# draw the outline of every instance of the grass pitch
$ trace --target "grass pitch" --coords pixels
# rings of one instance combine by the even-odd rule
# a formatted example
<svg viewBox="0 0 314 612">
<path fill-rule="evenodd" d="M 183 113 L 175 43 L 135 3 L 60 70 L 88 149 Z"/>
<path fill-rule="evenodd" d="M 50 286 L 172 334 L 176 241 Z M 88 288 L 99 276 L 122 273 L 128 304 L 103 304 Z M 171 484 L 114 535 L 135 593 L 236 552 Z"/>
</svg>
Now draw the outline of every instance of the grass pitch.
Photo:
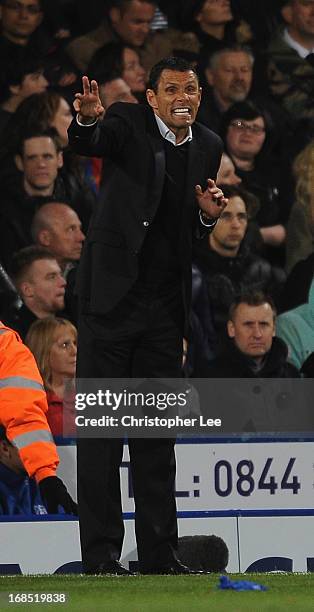
<svg viewBox="0 0 314 612">
<path fill-rule="evenodd" d="M 123 577 L 96 577 L 75 575 L 67 576 L 0 576 L 0 610 L 11 610 L 47 612 L 54 610 L 69 612 L 75 611 L 93 612 L 97 610 L 108 612 L 255 612 L 286 612 L 290 610 L 297 612 L 314 611 L 314 574 L 261 574 L 231 575 L 231 579 L 244 579 L 260 583 L 268 587 L 267 592 L 238 592 L 217 590 L 219 575 L 212 574 L 208 576 L 145 576 Z M 24 603 L 9 603 L 9 593 L 66 593 L 67 602 L 58 604 Z"/>
</svg>

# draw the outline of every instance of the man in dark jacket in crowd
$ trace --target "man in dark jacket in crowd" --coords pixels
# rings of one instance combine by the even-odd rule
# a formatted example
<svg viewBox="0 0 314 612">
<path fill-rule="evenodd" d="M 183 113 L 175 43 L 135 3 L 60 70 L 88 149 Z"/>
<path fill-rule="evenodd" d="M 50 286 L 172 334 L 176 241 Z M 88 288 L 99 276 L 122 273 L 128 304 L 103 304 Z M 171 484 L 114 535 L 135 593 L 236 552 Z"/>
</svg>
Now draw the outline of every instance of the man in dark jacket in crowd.
<svg viewBox="0 0 314 612">
<path fill-rule="evenodd" d="M 226 327 L 229 309 L 236 295 L 247 288 L 269 292 L 273 295 L 279 290 L 280 285 L 278 275 L 273 267 L 264 259 L 253 253 L 250 244 L 255 233 L 250 231 L 252 238 L 247 236 L 250 221 L 256 213 L 258 204 L 254 197 L 240 187 L 223 185 L 222 189 L 227 195 L 229 201 L 212 233 L 197 243 L 195 250 L 192 283 L 193 309 L 194 315 L 198 318 L 203 331 L 201 335 L 201 345 L 204 349 L 193 356 L 192 345 L 199 346 L 198 337 L 199 333 L 194 325 L 192 340 L 189 344 L 188 359 L 188 371 L 193 373 L 194 378 L 200 375 L 199 368 L 204 369 L 203 360 L 210 362 L 219 352 L 223 341 L 226 337 Z"/>
<path fill-rule="evenodd" d="M 208 369 L 207 376 L 215 378 L 299 378 L 299 373 L 296 367 L 287 362 L 288 350 L 284 342 L 275 336 L 275 320 L 276 312 L 272 299 L 261 292 L 251 292 L 239 296 L 231 305 L 227 327 L 229 339 L 224 350 Z"/>
<path fill-rule="evenodd" d="M 79 184 L 69 176 L 64 179 L 61 171 L 63 164 L 63 158 L 61 148 L 55 130 L 52 129 L 44 132 L 40 131 L 27 134 L 21 139 L 20 148 L 15 157 L 16 168 L 20 171 L 16 179 L 12 180 L 2 188 L 2 202 L 0 216 L 0 259 L 3 266 L 9 270 L 13 254 L 19 250 L 32 244 L 31 225 L 35 212 L 44 204 L 52 202 L 67 202 L 75 211 L 81 220 L 84 228 L 87 227 L 94 199 L 89 189 L 80 188 Z"/>
</svg>

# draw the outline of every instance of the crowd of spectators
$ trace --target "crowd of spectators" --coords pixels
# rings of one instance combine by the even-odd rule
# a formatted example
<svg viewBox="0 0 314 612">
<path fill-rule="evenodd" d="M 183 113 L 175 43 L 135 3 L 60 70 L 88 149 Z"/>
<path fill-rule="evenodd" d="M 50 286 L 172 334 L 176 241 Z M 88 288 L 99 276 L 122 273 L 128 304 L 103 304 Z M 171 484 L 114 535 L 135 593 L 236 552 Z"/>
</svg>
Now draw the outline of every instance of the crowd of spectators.
<svg viewBox="0 0 314 612">
<path fill-rule="evenodd" d="M 285 341 L 289 348 L 288 358 L 305 377 L 313 374 L 314 334 L 313 316 L 314 228 L 313 176 L 314 170 L 314 0 L 121 0 L 90 0 L 88 7 L 80 0 L 0 0 L 0 319 L 19 333 L 35 355 L 49 397 L 49 417 L 53 433 L 62 434 L 63 377 L 74 377 L 76 354 L 76 303 L 73 288 L 84 239 L 106 167 L 101 159 L 79 157 L 68 148 L 67 131 L 72 119 L 72 103 L 83 73 L 98 81 L 104 112 L 115 101 L 144 104 L 148 70 L 165 55 L 181 56 L 197 65 L 203 92 L 197 120 L 221 136 L 225 149 L 217 181 L 230 201 L 213 232 L 196 244 L 193 271 L 191 338 L 184 340 L 188 355 L 183 374 L 191 376 L 209 375 L 214 364 L 222 363 L 237 330 L 229 311 L 240 293 L 262 291 L 264 295 L 257 307 L 270 303 L 271 319 L 275 311 L 279 312 L 277 349 L 286 361 Z M 3 433 L 0 459 L 11 451 Z M 240 376 L 248 370 L 237 367 L 233 373 Z M 272 369 L 258 368 L 270 377 Z"/>
</svg>

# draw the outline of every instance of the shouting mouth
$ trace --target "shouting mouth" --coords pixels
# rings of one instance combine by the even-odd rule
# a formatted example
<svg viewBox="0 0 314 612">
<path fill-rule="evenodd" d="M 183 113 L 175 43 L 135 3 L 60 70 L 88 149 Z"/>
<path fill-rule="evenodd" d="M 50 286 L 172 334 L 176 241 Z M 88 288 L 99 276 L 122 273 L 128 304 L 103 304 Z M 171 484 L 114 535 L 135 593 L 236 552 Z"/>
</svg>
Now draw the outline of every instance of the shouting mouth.
<svg viewBox="0 0 314 612">
<path fill-rule="evenodd" d="M 180 108 L 176 108 L 172 111 L 173 115 L 177 116 L 178 117 L 182 117 L 190 119 L 191 117 L 191 109 L 188 107 L 178 107 Z"/>
</svg>

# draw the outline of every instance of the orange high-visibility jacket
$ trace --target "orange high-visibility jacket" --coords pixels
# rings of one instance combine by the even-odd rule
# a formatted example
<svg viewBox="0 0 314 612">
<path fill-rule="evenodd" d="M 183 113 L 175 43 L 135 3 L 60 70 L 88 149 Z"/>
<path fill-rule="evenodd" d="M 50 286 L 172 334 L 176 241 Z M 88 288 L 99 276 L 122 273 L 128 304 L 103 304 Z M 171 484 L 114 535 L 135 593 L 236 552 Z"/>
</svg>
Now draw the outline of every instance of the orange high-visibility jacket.
<svg viewBox="0 0 314 612">
<path fill-rule="evenodd" d="M 34 476 L 38 482 L 47 477 L 56 475 L 56 469 L 59 462 L 57 451 L 46 417 L 46 413 L 48 409 L 45 390 L 34 358 L 31 352 L 22 342 L 18 334 L 0 322 L 0 424 L 5 427 L 7 437 L 18 450 L 25 469 L 30 477 Z"/>
</svg>

